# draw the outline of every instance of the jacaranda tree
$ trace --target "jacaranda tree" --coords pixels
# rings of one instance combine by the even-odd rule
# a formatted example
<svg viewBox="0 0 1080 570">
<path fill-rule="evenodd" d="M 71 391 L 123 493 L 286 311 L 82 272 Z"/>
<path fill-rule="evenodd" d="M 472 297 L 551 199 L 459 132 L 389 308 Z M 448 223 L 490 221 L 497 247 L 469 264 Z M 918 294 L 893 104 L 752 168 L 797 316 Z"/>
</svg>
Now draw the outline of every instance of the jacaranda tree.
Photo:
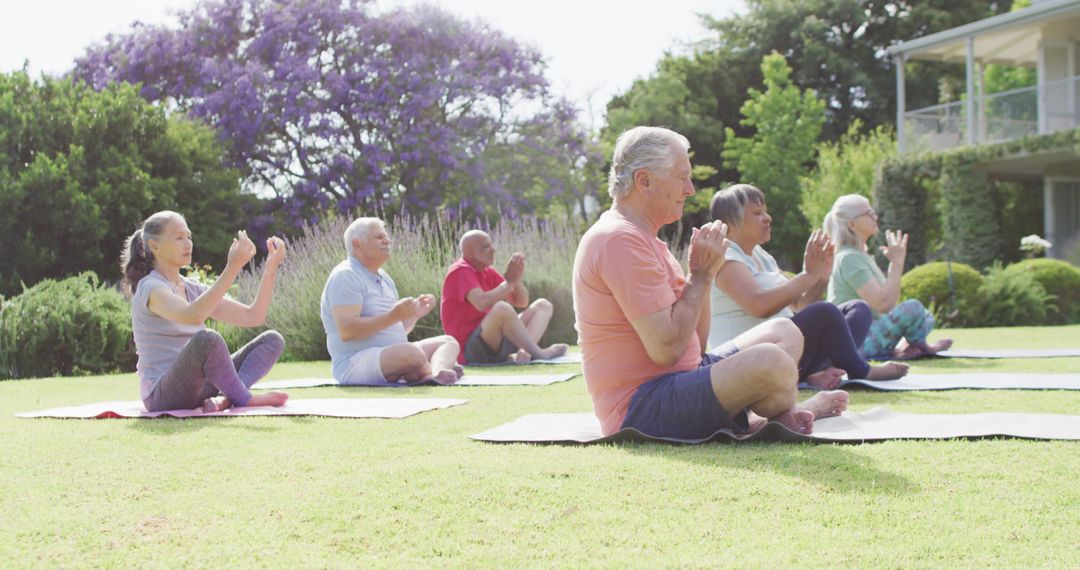
<svg viewBox="0 0 1080 570">
<path fill-rule="evenodd" d="M 311 220 L 331 205 L 348 212 L 360 206 L 366 211 L 424 210 L 443 205 L 470 214 L 505 209 L 534 210 L 526 196 L 550 182 L 546 197 L 572 204 L 586 188 L 565 186 L 566 173 L 582 168 L 587 156 L 587 141 L 565 103 L 550 94 L 541 55 L 477 21 L 467 21 L 430 6 L 380 11 L 371 0 L 207 0 L 180 14 L 178 27 L 138 26 L 91 48 L 77 63 L 75 73 L 100 89 L 114 80 L 141 84 L 143 97 L 178 108 L 213 125 L 230 144 L 233 159 L 249 173 L 248 186 L 275 193 L 293 223 Z M 514 163 L 506 159 L 507 149 L 543 150 L 545 160 Z"/>
</svg>

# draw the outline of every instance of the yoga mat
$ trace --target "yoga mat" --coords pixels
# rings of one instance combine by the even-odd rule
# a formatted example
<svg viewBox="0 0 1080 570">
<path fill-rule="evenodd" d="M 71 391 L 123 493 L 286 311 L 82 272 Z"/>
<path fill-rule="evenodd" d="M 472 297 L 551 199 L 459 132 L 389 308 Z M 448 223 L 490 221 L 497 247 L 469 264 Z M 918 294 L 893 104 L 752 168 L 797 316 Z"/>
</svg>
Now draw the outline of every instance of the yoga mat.
<svg viewBox="0 0 1080 570">
<path fill-rule="evenodd" d="M 952 349 L 935 353 L 939 357 L 962 358 L 979 358 L 983 359 L 1002 358 L 1034 358 L 1057 357 L 1080 357 L 1080 348 L 1054 348 L 1050 349 L 961 349 L 957 350 Z"/>
<path fill-rule="evenodd" d="M 470 437 L 479 441 L 498 442 L 581 444 L 654 441 L 675 443 L 732 442 L 748 441 L 759 442 L 866 442 L 897 439 L 934 439 L 1004 437 L 1055 440 L 1080 440 L 1080 415 L 1062 415 L 1019 413 L 943 414 L 920 414 L 893 412 L 885 408 L 875 408 L 865 412 L 846 412 L 840 416 L 815 421 L 813 435 L 796 434 L 779 423 L 771 422 L 754 434 L 738 434 L 723 428 L 707 438 L 695 439 L 655 438 L 633 429 L 625 429 L 608 436 L 602 436 L 598 421 L 592 413 L 529 415 Z"/>
<path fill-rule="evenodd" d="M 336 399 L 291 399 L 282 407 L 254 407 L 232 408 L 218 412 L 205 413 L 200 410 L 183 409 L 148 413 L 140 401 L 117 401 L 99 402 L 78 406 L 54 408 L 31 412 L 15 413 L 18 418 L 72 418 L 95 419 L 130 418 L 154 418 L 165 416 L 184 418 L 256 416 L 287 416 L 291 415 L 354 418 L 403 418 L 427 411 L 465 404 L 469 400 L 461 399 L 423 399 L 401 398 L 373 399 L 340 398 Z"/>
<path fill-rule="evenodd" d="M 521 365 L 538 364 L 559 364 L 582 363 L 582 357 L 579 351 L 574 353 L 569 353 L 559 357 L 551 359 L 535 359 Z M 467 366 L 483 367 L 498 366 L 508 366 L 517 364 L 508 362 L 492 363 L 485 364 L 479 363 L 468 363 Z"/>
<path fill-rule="evenodd" d="M 956 374 L 912 374 L 896 380 L 880 381 L 861 379 L 842 380 L 840 389 L 854 385 L 884 391 L 915 391 L 965 389 L 1057 390 L 1080 390 L 1080 374 L 988 373 L 960 373 Z M 800 384 L 801 388 L 814 388 L 805 384 Z"/>
<path fill-rule="evenodd" d="M 564 374 L 534 375 L 465 375 L 456 383 L 448 386 L 509 386 L 532 385 L 546 385 L 566 381 L 574 377 L 578 373 L 562 373 Z M 427 385 L 440 385 L 433 381 L 411 384 L 390 384 L 373 386 L 363 385 L 354 386 L 339 384 L 334 378 L 303 378 L 299 379 L 258 382 L 251 389 L 288 389 L 327 386 L 356 387 L 397 387 Z"/>
</svg>

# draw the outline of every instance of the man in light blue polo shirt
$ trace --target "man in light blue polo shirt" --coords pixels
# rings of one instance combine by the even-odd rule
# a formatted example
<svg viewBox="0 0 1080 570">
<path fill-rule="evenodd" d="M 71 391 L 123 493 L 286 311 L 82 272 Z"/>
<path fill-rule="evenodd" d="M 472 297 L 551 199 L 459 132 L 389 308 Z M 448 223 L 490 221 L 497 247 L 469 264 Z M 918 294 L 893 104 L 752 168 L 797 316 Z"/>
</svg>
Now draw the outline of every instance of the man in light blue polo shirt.
<svg viewBox="0 0 1080 570">
<path fill-rule="evenodd" d="M 407 335 L 418 321 L 435 307 L 435 297 L 429 294 L 399 299 L 396 284 L 381 267 L 389 260 L 391 241 L 381 220 L 377 218 L 358 218 L 345 230 L 343 238 L 349 256 L 331 271 L 321 297 L 321 318 L 327 337 L 327 348 L 332 360 L 333 376 L 339 383 L 347 385 L 397 385 L 434 380 L 441 384 L 452 384 L 461 377 L 463 370 L 456 362 L 459 351 L 459 344 L 453 337 L 444 335 L 409 343 Z"/>
</svg>

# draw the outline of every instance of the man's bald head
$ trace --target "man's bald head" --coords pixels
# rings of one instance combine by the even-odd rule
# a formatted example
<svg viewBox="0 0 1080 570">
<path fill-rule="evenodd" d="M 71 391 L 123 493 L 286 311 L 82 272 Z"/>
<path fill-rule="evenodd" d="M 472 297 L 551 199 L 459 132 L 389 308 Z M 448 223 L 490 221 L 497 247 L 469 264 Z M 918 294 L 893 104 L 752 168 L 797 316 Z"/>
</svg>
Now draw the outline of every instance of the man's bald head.
<svg viewBox="0 0 1080 570">
<path fill-rule="evenodd" d="M 459 242 L 459 246 L 463 258 L 472 265 L 480 269 L 488 267 L 494 264 L 494 255 L 495 249 L 489 235 L 485 232 L 481 230 L 470 230 L 463 234 Z"/>
</svg>

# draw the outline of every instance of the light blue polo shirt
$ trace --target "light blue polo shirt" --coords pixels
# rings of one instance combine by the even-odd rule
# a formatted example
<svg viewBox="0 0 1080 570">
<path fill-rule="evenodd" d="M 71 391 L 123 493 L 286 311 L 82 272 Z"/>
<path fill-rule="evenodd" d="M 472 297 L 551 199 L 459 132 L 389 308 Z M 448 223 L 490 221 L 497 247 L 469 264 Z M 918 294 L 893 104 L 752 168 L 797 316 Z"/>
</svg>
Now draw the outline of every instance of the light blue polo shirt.
<svg viewBox="0 0 1080 570">
<path fill-rule="evenodd" d="M 407 336 L 402 322 L 398 322 L 369 337 L 342 341 L 331 313 L 334 306 L 362 304 L 360 316 L 369 317 L 388 313 L 399 299 L 396 285 L 387 273 L 380 268 L 377 274 L 372 272 L 351 255 L 347 259 L 336 266 L 331 272 L 321 296 L 321 318 L 327 337 L 327 348 L 332 360 L 332 371 L 334 378 L 341 382 L 349 365 L 349 359 L 355 354 L 368 348 L 386 346 L 407 342 Z"/>
</svg>

